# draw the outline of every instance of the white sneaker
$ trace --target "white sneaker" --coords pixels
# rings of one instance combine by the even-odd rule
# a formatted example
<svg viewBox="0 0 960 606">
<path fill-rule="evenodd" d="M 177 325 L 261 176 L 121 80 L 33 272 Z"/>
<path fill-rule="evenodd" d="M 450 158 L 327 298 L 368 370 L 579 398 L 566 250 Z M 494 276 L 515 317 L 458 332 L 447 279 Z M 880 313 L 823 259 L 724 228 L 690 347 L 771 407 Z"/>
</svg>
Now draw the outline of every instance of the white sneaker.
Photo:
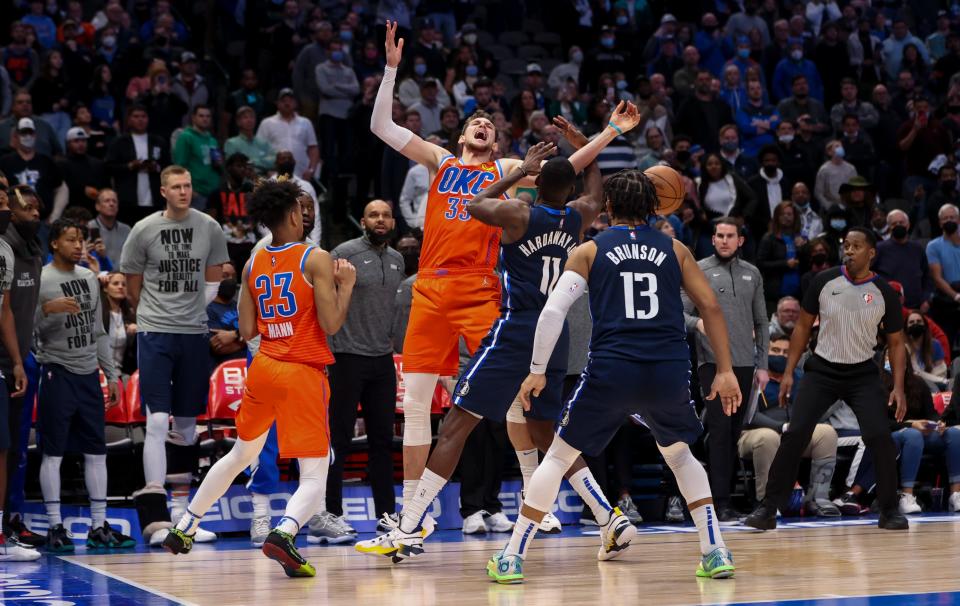
<svg viewBox="0 0 960 606">
<path fill-rule="evenodd" d="M 41 557 L 41 553 L 37 550 L 29 547 L 21 543 L 12 537 L 7 538 L 0 532 L 0 561 L 9 562 L 20 562 L 35 561 Z"/>
<path fill-rule="evenodd" d="M 914 513 L 918 513 L 922 511 L 921 507 L 913 494 L 902 493 L 899 502 L 899 512 L 904 515 Z"/>
<path fill-rule="evenodd" d="M 251 521 L 250 536 L 252 545 L 258 548 L 262 547 L 271 530 L 271 516 L 252 517 Z"/>
<path fill-rule="evenodd" d="M 485 522 L 491 532 L 502 533 L 511 532 L 515 524 L 509 520 L 506 515 L 501 512 L 499 512 L 486 518 Z"/>
<path fill-rule="evenodd" d="M 391 529 L 386 533 L 369 540 L 357 542 L 354 547 L 357 552 L 373 555 L 380 555 L 390 557 L 395 564 L 399 563 L 405 559 L 418 557 L 424 553 L 422 531 L 408 534 L 403 532 L 385 513 L 380 522 Z"/>
<path fill-rule="evenodd" d="M 463 534 L 475 534 L 486 533 L 488 532 L 488 528 L 484 520 L 484 511 L 478 511 L 464 519 L 462 530 Z"/>
<path fill-rule="evenodd" d="M 424 517 L 421 523 L 422 535 L 424 539 L 428 538 L 434 531 L 436 527 L 436 520 L 428 514 L 424 516 Z"/>
<path fill-rule="evenodd" d="M 629 547 L 630 542 L 638 535 L 636 527 L 632 524 L 627 516 L 622 513 L 618 506 L 617 507 L 612 510 L 608 523 L 601 527 L 601 547 L 598 553 L 598 560 L 605 561 L 613 559 L 619 556 Z"/>
<path fill-rule="evenodd" d="M 949 510 L 955 513 L 960 511 L 960 492 L 955 492 L 950 494 L 949 499 Z"/>
<path fill-rule="evenodd" d="M 150 547 L 157 547 L 161 545 L 169 532 L 170 528 L 164 528 L 154 532 L 150 537 L 149 542 Z"/>
<path fill-rule="evenodd" d="M 542 519 L 538 531 L 547 534 L 556 534 L 562 532 L 562 527 L 558 518 L 553 514 L 548 512 Z"/>
</svg>

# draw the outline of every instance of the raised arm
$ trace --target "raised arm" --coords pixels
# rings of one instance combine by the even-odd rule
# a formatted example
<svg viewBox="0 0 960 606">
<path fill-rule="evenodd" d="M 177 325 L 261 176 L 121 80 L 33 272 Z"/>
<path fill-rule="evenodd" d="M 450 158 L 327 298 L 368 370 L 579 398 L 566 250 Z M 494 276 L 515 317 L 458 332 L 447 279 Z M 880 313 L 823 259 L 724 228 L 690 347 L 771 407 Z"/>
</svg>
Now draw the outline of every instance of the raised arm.
<svg viewBox="0 0 960 606">
<path fill-rule="evenodd" d="M 408 158 L 431 169 L 435 169 L 442 157 L 449 154 L 448 150 L 426 141 L 409 130 L 394 123 L 392 117 L 393 92 L 399 63 L 401 59 L 404 39 L 395 40 L 397 23 L 387 21 L 385 46 L 386 50 L 386 68 L 375 101 L 370 124 L 371 131 L 388 145 Z"/>
<path fill-rule="evenodd" d="M 513 168 L 508 174 L 485 189 L 468 202 L 467 209 L 471 216 L 486 224 L 500 227 L 505 230 L 503 241 L 509 243 L 520 239 L 526 231 L 529 220 L 529 206 L 521 200 L 515 199 L 502 200 L 501 196 L 512 189 L 523 177 L 539 175 L 542 161 L 556 151 L 556 145 L 542 142 L 536 144 L 529 149 L 523 163 Z"/>
<path fill-rule="evenodd" d="M 580 237 L 582 241 L 583 234 L 603 210 L 602 176 L 596 158 L 586 166 L 583 174 L 584 190 L 582 195 L 568 204 L 580 213 L 582 221 Z M 571 146 L 578 150 L 583 148 L 589 143 L 589 139 L 571 123 L 561 116 L 556 116 L 553 120 L 554 125 L 561 130 L 564 137 Z"/>
</svg>

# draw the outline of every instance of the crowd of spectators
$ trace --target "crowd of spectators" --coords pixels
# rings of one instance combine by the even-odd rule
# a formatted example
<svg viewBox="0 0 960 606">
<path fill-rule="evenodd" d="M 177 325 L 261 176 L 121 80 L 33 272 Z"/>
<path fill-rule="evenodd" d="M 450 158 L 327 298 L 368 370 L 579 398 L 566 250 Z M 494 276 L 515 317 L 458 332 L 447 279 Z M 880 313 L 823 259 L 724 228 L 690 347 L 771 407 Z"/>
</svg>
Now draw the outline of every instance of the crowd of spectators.
<svg viewBox="0 0 960 606">
<path fill-rule="evenodd" d="M 602 129 L 617 101 L 631 100 L 641 109 L 641 126 L 615 140 L 597 159 L 604 177 L 623 169 L 668 164 L 682 175 L 687 193 L 678 211 L 658 223 L 703 259 L 714 255 L 714 225 L 720 216 L 737 219 L 744 239 L 738 255 L 759 268 L 771 333 L 787 337 L 813 275 L 839 263 L 845 230 L 858 225 L 873 230 L 881 241 L 873 269 L 902 289 L 913 370 L 935 392 L 952 386 L 951 362 L 960 346 L 960 239 L 958 224 L 960 145 L 960 12 L 957 3 L 757 0 L 668 3 L 672 14 L 645 2 L 457 0 L 305 0 L 192 3 L 176 0 L 15 0 L 0 19 L 0 170 L 12 185 L 31 185 L 42 199 L 40 241 L 49 223 L 64 215 L 88 225 L 85 263 L 100 270 L 109 301 L 109 336 L 126 371 L 133 370 L 136 358 L 123 351 L 137 327 L 124 305 L 122 274 L 112 273 L 131 225 L 163 207 L 159 175 L 164 167 L 180 163 L 193 175 L 194 207 L 218 219 L 226 235 L 233 268 L 241 268 L 263 233 L 246 216 L 245 199 L 257 179 L 287 174 L 312 198 L 317 216 L 310 238 L 330 249 L 357 234 L 363 209 L 374 198 L 388 202 L 397 225 L 392 235 L 415 252 L 428 186 L 428 172 L 385 146 L 369 132 L 371 110 L 383 70 L 383 23 L 395 19 L 406 42 L 393 109 L 394 121 L 456 153 L 462 120 L 477 109 L 493 115 L 500 156 L 520 157 L 538 141 L 557 142 L 561 154 L 572 153 L 551 120 L 559 115 L 589 136 Z M 210 311 L 212 348 L 222 357 L 239 352 L 216 337 L 230 326 L 236 269 Z M 403 252 L 409 274 L 416 257 Z"/>
</svg>

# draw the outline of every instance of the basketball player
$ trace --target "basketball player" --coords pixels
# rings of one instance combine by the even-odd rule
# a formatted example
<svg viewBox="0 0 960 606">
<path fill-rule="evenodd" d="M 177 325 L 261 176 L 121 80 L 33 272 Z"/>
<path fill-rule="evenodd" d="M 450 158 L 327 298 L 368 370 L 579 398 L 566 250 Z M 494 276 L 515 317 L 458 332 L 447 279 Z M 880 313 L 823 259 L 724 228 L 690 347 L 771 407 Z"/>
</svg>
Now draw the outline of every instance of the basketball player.
<svg viewBox="0 0 960 606">
<path fill-rule="evenodd" d="M 120 268 L 127 276 L 128 297 L 137 315 L 138 366 L 145 371 L 140 376 L 141 403 L 147 420 L 143 456 L 145 487 L 135 495 L 142 528 L 151 545 L 160 544 L 170 524 L 171 515 L 175 520 L 185 509 L 193 474 L 198 466 L 199 450 L 196 441 L 196 417 L 206 411 L 209 386 L 210 359 L 206 307 L 216 296 L 222 276 L 222 264 L 229 261 L 224 231 L 212 217 L 191 208 L 192 182 L 190 173 L 183 167 L 172 165 L 160 172 L 161 192 L 166 200 L 166 210 L 151 214 L 134 225 L 122 251 Z M 165 479 L 173 484 L 171 512 L 167 512 Z M 215 540 L 215 533 L 201 530 L 197 537 L 200 542 Z M 172 414 L 173 430 L 168 433 Z"/>
<path fill-rule="evenodd" d="M 459 158 L 437 145 L 429 143 L 392 121 L 393 90 L 404 42 L 395 40 L 397 24 L 386 21 L 386 67 L 371 116 L 371 131 L 392 148 L 411 160 L 427 167 L 431 183 L 425 210 L 424 235 L 417 280 L 413 288 L 412 302 L 404 348 L 404 470 L 403 505 L 407 505 L 423 472 L 431 444 L 429 407 L 439 376 L 455 376 L 458 368 L 459 338 L 463 338 L 472 355 L 499 314 L 500 286 L 494 271 L 499 245 L 500 229 L 471 219 L 467 206 L 472 198 L 523 162 L 519 160 L 494 160 L 496 151 L 496 130 L 488 114 L 480 111 L 467 118 L 458 142 L 464 150 Z M 614 123 L 603 131 L 587 146 L 572 155 L 570 161 L 577 173 L 593 160 L 599 151 L 623 131 Z M 525 176 L 513 186 L 533 186 L 533 177 Z M 398 522 L 385 516 L 381 523 L 392 529 Z M 423 523 L 428 534 L 432 529 L 433 520 L 428 515 Z"/>
<path fill-rule="evenodd" d="M 210 470 L 180 521 L 164 541 L 164 547 L 174 554 L 189 552 L 201 517 L 229 487 L 235 477 L 258 457 L 271 427 L 276 420 L 280 457 L 299 459 L 300 483 L 279 523 L 268 535 L 262 547 L 264 554 L 280 563 L 288 577 L 315 576 L 315 569 L 296 551 L 295 536 L 317 509 L 324 497 L 329 459 L 327 410 L 329 389 L 324 367 L 335 361 L 327 345 L 327 334 L 336 333 L 344 322 L 355 281 L 355 268 L 345 260 L 334 262 L 326 251 L 300 242 L 303 235 L 302 211 L 297 199 L 300 192 L 295 183 L 267 181 L 258 187 L 247 202 L 250 218 L 268 228 L 273 235 L 272 244 L 254 254 L 244 269 L 239 306 L 241 335 L 248 341 L 260 334 L 261 346 L 249 369 L 246 386 L 236 420 L 238 440 L 229 453 L 217 462 Z"/>
<path fill-rule="evenodd" d="M 381 537 L 357 544 L 357 551 L 392 556 L 395 562 L 423 553 L 423 533 L 420 524 L 428 508 L 451 476 L 461 456 L 467 438 L 483 417 L 503 421 L 525 376 L 524 365 L 530 356 L 536 319 L 571 250 L 580 242 L 584 224 L 591 224 L 599 209 L 581 199 L 565 204 L 575 186 L 576 176 L 568 159 L 556 158 L 540 166 L 542 161 L 556 150 L 553 144 L 539 143 L 530 148 L 523 164 L 469 202 L 468 211 L 484 223 L 502 228 L 501 263 L 505 285 L 501 315 L 472 359 L 454 391 L 454 406 L 445 418 L 435 448 L 409 505 L 403 509 L 399 526 Z M 582 459 L 577 459 L 567 477 L 583 500 L 591 507 L 601 527 L 602 545 L 598 559 L 613 559 L 626 547 L 637 532 L 626 517 L 607 503 Z M 561 346 L 553 354 L 550 365 L 550 390 L 535 401 L 527 423 L 546 431 L 531 431 L 531 436 L 550 435 L 559 416 L 562 402 L 560 393 L 566 373 L 566 333 Z M 538 176 L 539 198 L 533 208 L 520 199 L 503 200 L 499 197 L 526 175 Z M 624 130 L 635 125 L 637 115 L 634 109 L 625 118 Z"/>
<path fill-rule="evenodd" d="M 42 269 L 35 333 L 38 361 L 42 364 L 38 395 L 37 426 L 42 457 L 39 476 L 48 522 L 47 549 L 56 552 L 73 552 L 74 544 L 62 522 L 60 503 L 61 489 L 60 475 L 63 456 L 68 449 L 79 450 L 84 456 L 84 477 L 90 501 L 91 525 L 86 542 L 87 549 L 134 547 L 135 541 L 113 529 L 106 521 L 107 471 L 104 427 L 105 405 L 98 367 L 102 368 L 109 385 L 108 409 L 117 405 L 119 371 L 115 365 L 102 320 L 99 280 L 91 270 L 77 265 L 84 253 L 83 228 L 71 221 L 59 218 L 51 227 L 49 241 L 54 260 Z"/>
<path fill-rule="evenodd" d="M 680 292 L 682 287 L 699 309 L 709 341 L 717 356 L 717 372 L 709 397 L 719 394 L 727 415 L 736 410 L 742 397 L 732 367 L 725 321 L 710 285 L 685 246 L 646 224 L 646 218 L 657 209 L 657 193 L 649 178 L 636 169 L 616 173 L 604 186 L 604 196 L 612 227 L 578 248 L 569 257 L 566 268 L 540 314 L 534 339 L 530 373 L 518 393 L 525 410 L 531 410 L 531 395 L 540 396 L 547 385 L 546 373 L 569 307 L 588 289 L 593 326 L 589 362 L 564 410 L 556 436 L 541 465 L 536 470 L 509 543 L 487 563 L 488 576 L 501 583 L 523 582 L 522 564 L 543 515 L 555 498 L 562 477 L 583 451 L 594 456 L 605 448 L 627 415 L 638 412 L 650 428 L 668 465 L 673 471 L 698 530 L 702 556 L 696 574 L 702 577 L 722 578 L 734 575 L 733 557 L 723 543 L 713 506 L 707 474 L 688 448 L 702 430 L 689 394 L 690 361 Z"/>
</svg>

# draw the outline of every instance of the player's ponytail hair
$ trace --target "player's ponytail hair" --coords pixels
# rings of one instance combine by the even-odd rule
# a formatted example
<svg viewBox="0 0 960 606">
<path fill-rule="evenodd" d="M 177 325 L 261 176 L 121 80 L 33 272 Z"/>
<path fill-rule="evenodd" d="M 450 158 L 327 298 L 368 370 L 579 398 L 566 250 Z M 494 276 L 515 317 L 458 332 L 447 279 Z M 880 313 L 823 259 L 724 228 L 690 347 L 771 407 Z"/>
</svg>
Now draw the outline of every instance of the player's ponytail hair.
<svg viewBox="0 0 960 606">
<path fill-rule="evenodd" d="M 639 222 L 645 222 L 650 215 L 654 213 L 658 200 L 655 187 L 651 181 L 642 171 L 635 169 L 627 169 L 619 172 L 612 176 L 603 186 L 604 203 L 610 206 L 611 220 L 617 219 Z"/>
<path fill-rule="evenodd" d="M 247 212 L 252 220 L 272 230 L 281 224 L 284 218 L 293 208 L 299 204 L 298 199 L 301 194 L 301 189 L 294 182 L 286 180 L 261 180 L 247 201 Z"/>
</svg>

